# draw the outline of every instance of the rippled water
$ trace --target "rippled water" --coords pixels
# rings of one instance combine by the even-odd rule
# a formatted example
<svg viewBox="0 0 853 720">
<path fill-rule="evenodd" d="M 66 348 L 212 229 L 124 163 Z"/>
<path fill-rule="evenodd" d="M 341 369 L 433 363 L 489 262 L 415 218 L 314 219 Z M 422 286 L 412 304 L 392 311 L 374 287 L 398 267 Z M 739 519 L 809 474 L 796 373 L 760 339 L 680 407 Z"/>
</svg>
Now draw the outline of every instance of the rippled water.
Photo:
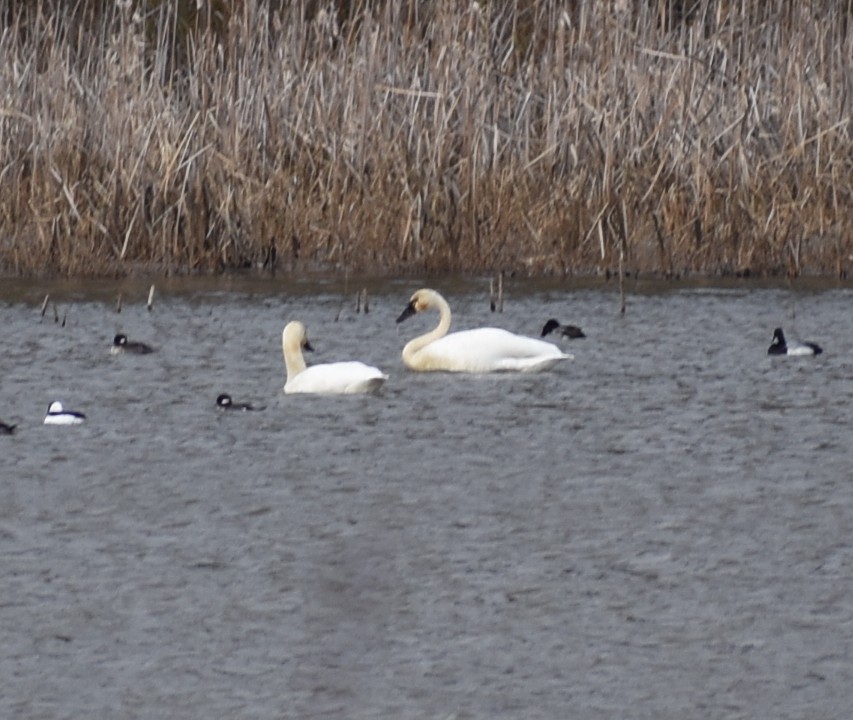
<svg viewBox="0 0 853 720">
<path fill-rule="evenodd" d="M 145 310 L 146 286 L 4 284 L 1 289 L 0 419 L 20 425 L 14 437 L 0 437 L 0 583 L 0 716 L 10 718 L 840 718 L 853 706 L 853 452 L 853 315 L 848 287 L 819 287 L 802 292 L 753 286 L 643 288 L 629 295 L 627 316 L 620 318 L 613 285 L 511 284 L 504 314 L 490 314 L 483 283 L 432 282 L 451 300 L 457 329 L 491 323 L 534 336 L 551 315 L 582 326 L 589 338 L 568 345 L 576 359 L 542 375 L 476 376 L 408 373 L 398 357 L 404 341 L 427 329 L 433 317 L 393 322 L 421 281 L 373 282 L 370 314 L 356 314 L 340 283 L 177 281 L 158 290 L 152 313 Z M 379 397 L 311 398 L 282 395 L 281 327 L 293 317 L 305 321 L 315 349 L 311 362 L 356 358 L 381 366 L 392 376 Z M 817 359 L 769 358 L 765 350 L 776 325 L 826 348 Z M 88 423 L 73 429 L 40 425 L 49 401 L 87 412 Z M 111 356 L 107 350 L 116 331 L 160 347 L 154 356 Z M 267 406 L 261 413 L 221 413 L 213 403 L 220 392 Z M 64 328 L 39 310 L 48 289 L 67 318 Z M 125 294 L 121 315 L 113 309 L 118 289 Z"/>
</svg>

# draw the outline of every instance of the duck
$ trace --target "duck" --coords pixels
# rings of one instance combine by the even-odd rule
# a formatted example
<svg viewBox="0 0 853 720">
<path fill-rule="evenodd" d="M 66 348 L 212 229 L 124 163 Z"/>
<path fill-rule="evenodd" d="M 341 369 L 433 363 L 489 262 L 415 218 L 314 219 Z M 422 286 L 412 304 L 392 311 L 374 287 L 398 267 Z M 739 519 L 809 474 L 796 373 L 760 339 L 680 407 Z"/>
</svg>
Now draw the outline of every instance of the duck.
<svg viewBox="0 0 853 720">
<path fill-rule="evenodd" d="M 550 318 L 545 324 L 542 330 L 541 337 L 545 337 L 552 332 L 570 339 L 578 339 L 587 337 L 581 328 L 573 325 L 561 325 L 556 319 Z"/>
<path fill-rule="evenodd" d="M 358 361 L 346 361 L 306 366 L 302 350 L 313 351 L 313 347 L 308 339 L 306 328 L 302 322 L 294 320 L 285 325 L 282 335 L 282 344 L 286 373 L 285 394 L 305 393 L 322 394 L 347 394 L 376 393 L 388 379 L 388 375 L 377 368 Z"/>
<path fill-rule="evenodd" d="M 64 409 L 62 403 L 58 401 L 54 401 L 49 406 L 47 414 L 44 420 L 44 424 L 59 425 L 74 425 L 83 423 L 86 417 L 83 413 Z"/>
<path fill-rule="evenodd" d="M 14 434 L 15 428 L 18 426 L 14 424 L 5 423 L 7 422 L 0 421 L 0 435 L 10 435 Z"/>
<path fill-rule="evenodd" d="M 244 403 L 235 403 L 230 395 L 226 393 L 221 393 L 216 400 L 216 405 L 223 410 L 252 411 L 261 409 L 263 408 L 253 406 L 252 404 Z"/>
<path fill-rule="evenodd" d="M 154 348 L 142 342 L 128 340 L 127 336 L 122 333 L 115 335 L 113 343 L 110 350 L 111 354 L 129 353 L 134 354 L 149 354 L 155 352 Z"/>
<path fill-rule="evenodd" d="M 574 358 L 552 343 L 512 333 L 501 328 L 487 327 L 448 333 L 452 318 L 450 307 L 444 297 L 436 290 L 424 288 L 414 293 L 405 309 L 397 319 L 398 324 L 418 313 L 433 309 L 439 311 L 439 323 L 432 331 L 410 340 L 403 348 L 402 357 L 404 364 L 410 369 L 416 371 L 437 371 L 479 373 L 502 372 L 534 372 L 546 370 L 561 361 Z"/>
<path fill-rule="evenodd" d="M 776 327 L 773 332 L 773 336 L 771 344 L 768 350 L 768 355 L 810 356 L 821 354 L 823 351 L 821 347 L 815 343 L 811 342 L 797 342 L 787 343 L 782 328 Z"/>
</svg>

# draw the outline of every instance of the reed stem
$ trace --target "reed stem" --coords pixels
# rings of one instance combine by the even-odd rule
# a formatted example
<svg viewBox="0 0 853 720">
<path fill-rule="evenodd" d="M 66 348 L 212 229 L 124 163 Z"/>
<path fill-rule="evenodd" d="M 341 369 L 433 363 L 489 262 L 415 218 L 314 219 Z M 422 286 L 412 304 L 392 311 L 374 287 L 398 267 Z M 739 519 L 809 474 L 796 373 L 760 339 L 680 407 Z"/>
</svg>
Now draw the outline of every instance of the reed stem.
<svg viewBox="0 0 853 720">
<path fill-rule="evenodd" d="M 5 94 L 0 119 L 0 274 L 125 275 L 143 273 L 204 273 L 241 269 L 413 272 L 485 272 L 494 267 L 528 275 L 610 273 L 619 263 L 673 277 L 696 273 L 720 275 L 847 274 L 853 252 L 853 151 L 850 62 L 853 52 L 853 2 L 773 0 L 568 3 L 557 0 L 474 3 L 267 3 L 57 2 L 0 0 L 0 86 Z M 619 247 L 627 227 L 631 242 Z"/>
</svg>

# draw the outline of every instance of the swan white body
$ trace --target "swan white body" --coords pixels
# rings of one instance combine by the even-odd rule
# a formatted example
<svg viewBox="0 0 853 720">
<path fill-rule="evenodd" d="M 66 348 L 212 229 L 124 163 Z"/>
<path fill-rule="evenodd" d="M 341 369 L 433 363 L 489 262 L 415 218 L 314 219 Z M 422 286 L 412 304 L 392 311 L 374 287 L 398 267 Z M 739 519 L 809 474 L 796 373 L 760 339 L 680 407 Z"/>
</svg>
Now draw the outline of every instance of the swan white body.
<svg viewBox="0 0 853 720">
<path fill-rule="evenodd" d="M 313 350 L 308 340 L 306 330 L 302 322 L 292 321 L 283 330 L 282 343 L 287 378 L 284 387 L 284 393 L 347 394 L 372 393 L 378 391 L 389 377 L 377 368 L 358 361 L 348 361 L 306 366 L 303 355 L 303 349 Z"/>
<path fill-rule="evenodd" d="M 416 313 L 435 308 L 440 313 L 439 324 L 430 332 L 415 338 L 406 344 L 401 355 L 406 367 L 416 371 L 441 371 L 479 373 L 500 372 L 536 372 L 548 369 L 560 361 L 573 358 L 570 354 L 565 353 L 552 343 L 512 333 L 502 329 L 489 327 L 463 331 L 447 334 L 451 323 L 451 313 L 448 303 L 438 292 L 430 289 L 422 289 L 413 294 L 409 304 L 396 322 L 401 322 Z"/>
<path fill-rule="evenodd" d="M 65 410 L 60 402 L 55 401 L 50 404 L 44 420 L 44 424 L 57 425 L 74 425 L 83 423 L 85 418 L 85 414 L 77 412 Z"/>
</svg>

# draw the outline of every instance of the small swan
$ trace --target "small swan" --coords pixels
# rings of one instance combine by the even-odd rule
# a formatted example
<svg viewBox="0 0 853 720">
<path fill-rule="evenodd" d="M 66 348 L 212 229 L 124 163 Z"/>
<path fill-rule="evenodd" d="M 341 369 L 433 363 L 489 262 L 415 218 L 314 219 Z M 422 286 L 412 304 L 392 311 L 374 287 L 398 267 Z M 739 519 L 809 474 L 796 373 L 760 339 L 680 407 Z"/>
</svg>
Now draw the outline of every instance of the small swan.
<svg viewBox="0 0 853 720">
<path fill-rule="evenodd" d="M 339 394 L 373 393 L 380 389 L 389 377 L 377 368 L 358 361 L 350 361 L 321 364 L 307 367 L 303 357 L 303 349 L 313 351 L 304 325 L 298 321 L 291 321 L 285 327 L 282 334 L 282 345 L 287 378 L 283 389 L 286 394 L 298 393 Z"/>
<path fill-rule="evenodd" d="M 10 435 L 14 434 L 16 426 L 15 424 L 11 424 L 1 421 L 0 422 L 0 435 Z"/>
<path fill-rule="evenodd" d="M 216 400 L 216 405 L 223 410 L 250 411 L 263 409 L 260 407 L 256 407 L 251 404 L 243 403 L 235 403 L 229 394 L 223 393 L 218 396 Z"/>
<path fill-rule="evenodd" d="M 548 369 L 561 360 L 572 359 L 572 355 L 564 353 L 555 345 L 538 339 L 517 335 L 502 329 L 486 327 L 447 334 L 451 324 L 451 312 L 448 303 L 437 291 L 422 288 L 413 294 L 409 303 L 396 322 L 400 323 L 415 314 L 430 309 L 438 309 L 440 316 L 438 326 L 432 331 L 408 341 L 403 350 L 402 359 L 407 367 L 416 371 L 440 371 L 482 373 L 505 371 L 536 372 Z"/>
<path fill-rule="evenodd" d="M 585 338 L 586 336 L 580 327 L 572 325 L 561 325 L 557 320 L 552 318 L 547 321 L 542 330 L 541 336 L 544 337 L 553 332 L 568 338 L 573 339 Z"/>
<path fill-rule="evenodd" d="M 768 355 L 808 356 L 821 354 L 823 351 L 821 347 L 815 343 L 811 342 L 806 342 L 802 343 L 798 342 L 787 343 L 782 328 L 774 329 L 772 342 L 768 350 Z"/>
<path fill-rule="evenodd" d="M 111 354 L 129 353 L 134 354 L 148 354 L 154 352 L 154 348 L 144 343 L 135 341 L 129 341 L 126 335 L 122 334 L 117 334 L 114 339 L 113 344 L 110 350 Z"/>
<path fill-rule="evenodd" d="M 66 410 L 65 411 L 60 401 L 54 401 L 49 406 L 47 414 L 44 420 L 44 424 L 59 425 L 74 425 L 83 423 L 86 417 L 84 413 Z"/>
</svg>

